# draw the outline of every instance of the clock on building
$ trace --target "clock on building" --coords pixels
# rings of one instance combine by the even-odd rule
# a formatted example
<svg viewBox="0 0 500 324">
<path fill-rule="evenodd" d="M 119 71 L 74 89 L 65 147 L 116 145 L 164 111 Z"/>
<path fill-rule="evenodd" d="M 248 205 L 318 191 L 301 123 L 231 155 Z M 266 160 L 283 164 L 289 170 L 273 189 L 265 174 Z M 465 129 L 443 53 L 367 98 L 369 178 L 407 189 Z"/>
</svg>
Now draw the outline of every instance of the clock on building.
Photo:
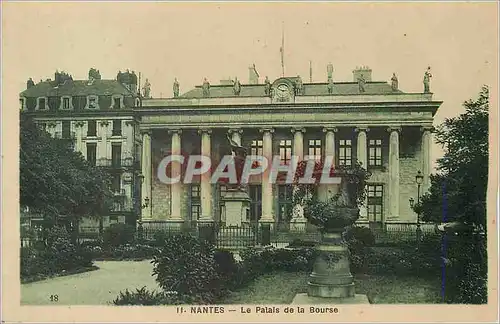
<svg viewBox="0 0 500 324">
<path fill-rule="evenodd" d="M 277 86 L 275 92 L 274 90 L 275 96 L 275 100 L 281 102 L 287 102 L 291 100 L 292 94 L 289 85 L 282 83 Z"/>
</svg>

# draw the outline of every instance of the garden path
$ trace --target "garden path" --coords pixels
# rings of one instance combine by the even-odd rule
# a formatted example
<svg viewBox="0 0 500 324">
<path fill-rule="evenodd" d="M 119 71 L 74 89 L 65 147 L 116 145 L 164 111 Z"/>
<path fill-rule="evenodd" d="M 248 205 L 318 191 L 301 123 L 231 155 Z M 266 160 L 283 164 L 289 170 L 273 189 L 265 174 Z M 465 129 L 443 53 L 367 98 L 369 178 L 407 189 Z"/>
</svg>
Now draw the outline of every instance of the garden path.
<svg viewBox="0 0 500 324">
<path fill-rule="evenodd" d="M 145 286 L 150 290 L 160 289 L 152 275 L 153 266 L 148 259 L 144 261 L 96 261 L 93 263 L 101 269 L 73 275 L 54 278 L 36 282 L 21 285 L 21 305 L 105 305 L 112 302 L 118 295 L 120 291 L 127 289 L 132 290 Z M 57 295 L 58 301 L 51 301 L 51 296 Z"/>
</svg>

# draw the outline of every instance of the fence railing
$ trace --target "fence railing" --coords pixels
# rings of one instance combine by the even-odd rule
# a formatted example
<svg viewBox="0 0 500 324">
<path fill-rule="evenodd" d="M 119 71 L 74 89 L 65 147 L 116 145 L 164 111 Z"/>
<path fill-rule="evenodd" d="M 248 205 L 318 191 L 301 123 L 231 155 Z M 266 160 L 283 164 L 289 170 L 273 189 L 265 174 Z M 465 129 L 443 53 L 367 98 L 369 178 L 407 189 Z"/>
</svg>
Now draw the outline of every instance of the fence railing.
<svg viewBox="0 0 500 324">
<path fill-rule="evenodd" d="M 212 223 L 214 236 L 213 241 L 217 248 L 236 249 L 242 249 L 248 247 L 262 244 L 263 240 L 267 240 L 271 245 L 283 247 L 296 240 L 315 242 L 321 241 L 321 233 L 317 231 L 307 231 L 301 232 L 286 230 L 286 227 L 282 227 L 274 226 L 264 234 L 263 227 L 255 224 L 243 224 L 240 226 L 226 226 L 222 223 Z M 140 238 L 146 240 L 157 240 L 181 233 L 197 236 L 201 235 L 201 228 L 204 224 L 193 222 L 176 224 L 158 220 L 149 220 L 143 222 L 136 232 L 136 238 Z M 378 245 L 408 243 L 416 242 L 418 237 L 416 223 L 388 223 L 379 228 L 373 227 L 371 230 L 375 238 L 375 244 Z M 94 241 L 102 238 L 102 234 L 97 226 L 91 226 L 89 227 L 79 227 L 78 242 Z M 421 239 L 426 239 L 440 235 L 435 229 L 435 224 L 420 224 Z M 35 238 L 21 235 L 21 242 L 22 246 L 30 246 L 33 242 Z"/>
</svg>

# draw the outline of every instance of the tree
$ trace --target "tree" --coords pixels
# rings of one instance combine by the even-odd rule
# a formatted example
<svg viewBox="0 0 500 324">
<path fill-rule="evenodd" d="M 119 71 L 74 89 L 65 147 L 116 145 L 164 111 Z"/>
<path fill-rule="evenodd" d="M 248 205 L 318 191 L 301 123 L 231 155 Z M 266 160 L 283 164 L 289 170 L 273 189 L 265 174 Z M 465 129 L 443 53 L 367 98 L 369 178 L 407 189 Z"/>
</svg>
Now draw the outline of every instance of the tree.
<svg viewBox="0 0 500 324">
<path fill-rule="evenodd" d="M 423 220 L 437 222 L 459 222 L 480 227 L 484 229 L 486 225 L 486 197 L 488 178 L 488 126 L 489 92 L 487 86 L 483 86 L 478 98 L 474 100 L 469 100 L 464 103 L 465 113 L 453 118 L 446 119 L 443 124 L 438 127 L 435 133 L 436 142 L 442 145 L 445 151 L 444 156 L 438 160 L 437 174 L 431 176 L 431 187 L 429 193 L 425 194 L 419 207 Z"/>
<path fill-rule="evenodd" d="M 488 87 L 484 86 L 476 100 L 469 100 L 464 103 L 465 113 L 453 118 L 446 119 L 443 124 L 438 127 L 436 133 L 436 141 L 444 147 L 445 154 L 438 162 L 437 174 L 431 176 L 431 190 L 423 196 L 421 203 L 416 207 L 416 211 L 421 213 L 424 221 L 429 221 L 458 224 L 451 227 L 451 235 L 445 232 L 441 249 L 446 271 L 443 278 L 444 288 L 444 298 L 446 302 L 456 303 L 479 304 L 487 302 L 487 270 L 486 227 L 487 220 L 486 203 L 488 176 L 488 126 L 489 94 Z"/>
<path fill-rule="evenodd" d="M 20 126 L 20 206 L 29 207 L 30 211 L 42 215 L 48 224 L 54 224 L 59 217 L 64 216 L 75 226 L 82 217 L 99 217 L 109 210 L 111 198 L 109 182 L 109 176 L 104 172 L 88 163 L 80 153 L 74 151 L 71 140 L 53 138 L 46 132 L 37 127 L 30 117 L 22 116 Z"/>
</svg>

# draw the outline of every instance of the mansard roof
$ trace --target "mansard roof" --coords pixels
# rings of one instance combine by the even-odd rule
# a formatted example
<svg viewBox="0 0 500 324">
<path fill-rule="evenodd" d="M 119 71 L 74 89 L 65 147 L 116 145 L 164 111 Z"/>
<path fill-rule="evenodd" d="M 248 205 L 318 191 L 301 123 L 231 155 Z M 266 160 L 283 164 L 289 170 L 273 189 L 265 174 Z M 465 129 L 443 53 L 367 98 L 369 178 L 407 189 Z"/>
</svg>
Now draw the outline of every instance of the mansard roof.
<svg viewBox="0 0 500 324">
<path fill-rule="evenodd" d="M 393 91 L 391 85 L 384 81 L 379 82 L 366 82 L 365 87 L 365 92 L 361 93 L 359 91 L 358 82 L 335 82 L 332 95 L 363 95 L 386 94 L 403 94 L 404 92 L 400 90 Z M 234 95 L 232 85 L 210 85 L 210 98 L 239 97 L 266 97 L 265 92 L 265 84 L 259 84 L 255 85 L 249 84 L 241 84 L 241 91 L 239 95 Z M 330 95 L 327 87 L 328 83 L 303 83 L 304 96 L 326 96 Z M 201 85 L 179 96 L 179 98 L 204 98 L 202 89 Z M 292 77 L 293 78 L 286 78 L 293 82 L 294 82 L 296 78 Z"/>
<path fill-rule="evenodd" d="M 57 87 L 55 86 L 54 81 L 42 81 L 27 89 L 21 92 L 20 96 L 25 97 L 41 97 L 45 96 L 49 97 L 54 96 L 76 96 L 99 95 L 136 95 L 116 80 L 99 80 L 95 79 L 90 85 L 88 80 L 68 80 Z"/>
</svg>

